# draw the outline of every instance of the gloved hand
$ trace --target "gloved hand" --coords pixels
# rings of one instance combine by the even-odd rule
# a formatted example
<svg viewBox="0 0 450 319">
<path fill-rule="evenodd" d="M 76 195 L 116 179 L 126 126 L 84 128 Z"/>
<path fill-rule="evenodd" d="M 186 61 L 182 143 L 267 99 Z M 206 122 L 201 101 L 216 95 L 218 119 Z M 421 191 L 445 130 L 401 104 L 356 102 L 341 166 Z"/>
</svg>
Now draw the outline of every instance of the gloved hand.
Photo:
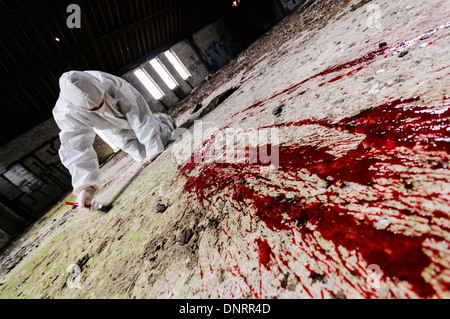
<svg viewBox="0 0 450 319">
<path fill-rule="evenodd" d="M 143 168 L 144 167 L 145 167 L 151 163 L 159 154 L 155 154 L 153 155 L 147 156 L 142 162 L 141 164 Z"/>
<path fill-rule="evenodd" d="M 81 190 L 77 198 L 78 207 L 82 209 L 85 208 L 89 208 L 89 205 L 93 203 L 93 199 L 96 191 L 94 187 L 90 186 Z"/>
</svg>

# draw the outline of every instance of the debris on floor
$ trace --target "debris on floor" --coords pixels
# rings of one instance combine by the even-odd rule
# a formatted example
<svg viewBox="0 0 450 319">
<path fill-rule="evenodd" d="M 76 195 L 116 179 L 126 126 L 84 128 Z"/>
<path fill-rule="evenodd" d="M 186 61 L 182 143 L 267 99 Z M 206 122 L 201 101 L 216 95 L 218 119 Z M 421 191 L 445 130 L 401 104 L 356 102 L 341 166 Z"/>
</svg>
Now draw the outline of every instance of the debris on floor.
<svg viewBox="0 0 450 319">
<path fill-rule="evenodd" d="M 449 68 L 450 25 L 446 0 L 370 1 L 314 1 L 294 12 L 241 53 L 169 112 L 179 126 L 186 122 L 183 132 L 158 159 L 143 170 L 120 196 L 109 213 L 83 212 L 65 207 L 56 208 L 31 227 L 26 234 L 3 254 L 0 261 L 0 298 L 327 298 L 450 298 L 450 268 L 448 264 L 450 253 L 450 145 L 448 130 L 450 121 Z M 101 178 L 106 187 L 99 195 L 99 201 L 108 202 L 108 196 L 123 185 L 136 168 L 127 156 L 121 155 L 102 168 Z"/>
</svg>

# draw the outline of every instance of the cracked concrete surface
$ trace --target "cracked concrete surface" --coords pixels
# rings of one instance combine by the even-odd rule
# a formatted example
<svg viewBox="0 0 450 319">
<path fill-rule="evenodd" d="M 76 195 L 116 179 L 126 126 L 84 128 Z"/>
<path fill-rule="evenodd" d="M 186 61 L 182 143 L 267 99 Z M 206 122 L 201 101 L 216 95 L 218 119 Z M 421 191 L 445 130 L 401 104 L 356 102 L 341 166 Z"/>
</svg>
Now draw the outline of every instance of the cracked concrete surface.
<svg viewBox="0 0 450 319">
<path fill-rule="evenodd" d="M 180 131 L 180 137 L 161 155 L 141 172 L 117 200 L 109 214 L 72 209 L 61 204 L 44 216 L 2 254 L 0 262 L 0 298 L 450 298 L 450 241 L 449 98 L 450 25 L 447 1 L 312 1 L 289 16 L 244 51 L 171 111 L 178 125 L 197 119 L 191 129 Z M 107 203 L 139 168 L 127 155 L 120 153 L 101 168 L 102 190 L 97 197 Z M 218 96 L 231 88 L 239 88 L 204 116 L 198 116 Z M 261 155 L 264 149 L 271 149 L 269 161 L 263 161 Z M 192 112 L 200 102 L 202 108 Z M 255 154 L 258 160 L 249 162 Z"/>
</svg>

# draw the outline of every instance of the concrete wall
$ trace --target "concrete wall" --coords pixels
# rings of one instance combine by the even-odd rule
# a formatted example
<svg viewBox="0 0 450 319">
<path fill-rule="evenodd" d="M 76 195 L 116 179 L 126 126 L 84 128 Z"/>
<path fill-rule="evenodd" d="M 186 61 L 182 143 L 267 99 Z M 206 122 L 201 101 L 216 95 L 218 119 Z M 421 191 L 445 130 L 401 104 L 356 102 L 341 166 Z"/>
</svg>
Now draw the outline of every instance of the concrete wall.
<svg viewBox="0 0 450 319">
<path fill-rule="evenodd" d="M 257 34 L 261 34 L 269 29 L 285 17 L 285 1 L 283 0 L 283 5 L 277 0 L 251 0 L 242 3 L 242 9 L 250 25 Z M 293 1 L 302 1 L 300 0 L 290 0 Z"/>
<path fill-rule="evenodd" d="M 22 217 L 6 206 L 0 201 L 0 249 L 9 242 L 14 235 L 19 233 L 23 229 L 27 226 L 28 220 Z"/>
<path fill-rule="evenodd" d="M 291 12 L 300 5 L 310 0 L 279 0 L 281 4 L 285 10 L 286 13 L 290 13 Z"/>
<path fill-rule="evenodd" d="M 249 0 L 241 3 L 239 7 L 225 16 L 193 34 L 193 40 L 214 71 L 217 71 L 236 56 L 251 43 L 285 17 L 285 5 L 292 5 L 284 3 L 282 4 L 277 0 Z"/>
<path fill-rule="evenodd" d="M 192 76 L 187 80 L 192 87 L 196 87 L 205 81 L 205 79 L 209 74 L 209 72 L 200 59 L 201 58 L 197 55 L 187 39 L 179 42 L 170 48 L 177 54 L 178 57 L 188 70 Z"/>
<path fill-rule="evenodd" d="M 27 225 L 31 221 L 62 196 L 70 190 L 70 177 L 68 172 L 61 163 L 57 152 L 59 147 L 59 129 L 53 119 L 51 118 L 4 145 L 0 147 L 0 247 L 8 241 L 11 237 L 21 232 Z"/>
<path fill-rule="evenodd" d="M 16 159 L 22 156 L 31 152 L 37 145 L 50 139 L 58 135 L 59 129 L 56 124 L 52 117 L 33 128 L 29 130 L 17 138 L 5 144 L 0 147 L 0 172 L 2 172 L 6 169 L 7 165 L 11 163 L 12 159 Z"/>
<path fill-rule="evenodd" d="M 208 62 L 216 72 L 245 48 L 245 44 L 240 41 L 233 35 L 229 28 L 226 27 L 226 22 L 224 18 L 212 23 L 206 27 L 193 34 L 193 40 L 197 45 Z"/>
</svg>

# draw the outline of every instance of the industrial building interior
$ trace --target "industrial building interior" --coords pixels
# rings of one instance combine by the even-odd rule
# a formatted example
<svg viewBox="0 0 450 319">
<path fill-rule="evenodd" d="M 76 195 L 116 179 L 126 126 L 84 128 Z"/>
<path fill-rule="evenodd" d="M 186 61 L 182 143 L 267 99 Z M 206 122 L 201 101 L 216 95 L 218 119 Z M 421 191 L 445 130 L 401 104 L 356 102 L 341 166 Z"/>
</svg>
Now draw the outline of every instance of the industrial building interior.
<svg viewBox="0 0 450 319">
<path fill-rule="evenodd" d="M 449 99 L 450 23 L 447 0 L 141 0 L 0 0 L 2 92 L 0 148 L 0 299 L 179 299 L 446 299 L 450 297 L 450 104 Z M 61 74 L 69 71 L 99 70 L 126 80 L 141 94 L 151 112 L 170 115 L 177 127 L 164 151 L 145 168 L 98 131 L 93 143 L 100 169 L 100 187 L 94 199 L 111 210 L 81 209 L 68 204 L 76 201 L 69 172 L 60 159 L 60 130 L 52 113 L 59 95 Z"/>
</svg>

